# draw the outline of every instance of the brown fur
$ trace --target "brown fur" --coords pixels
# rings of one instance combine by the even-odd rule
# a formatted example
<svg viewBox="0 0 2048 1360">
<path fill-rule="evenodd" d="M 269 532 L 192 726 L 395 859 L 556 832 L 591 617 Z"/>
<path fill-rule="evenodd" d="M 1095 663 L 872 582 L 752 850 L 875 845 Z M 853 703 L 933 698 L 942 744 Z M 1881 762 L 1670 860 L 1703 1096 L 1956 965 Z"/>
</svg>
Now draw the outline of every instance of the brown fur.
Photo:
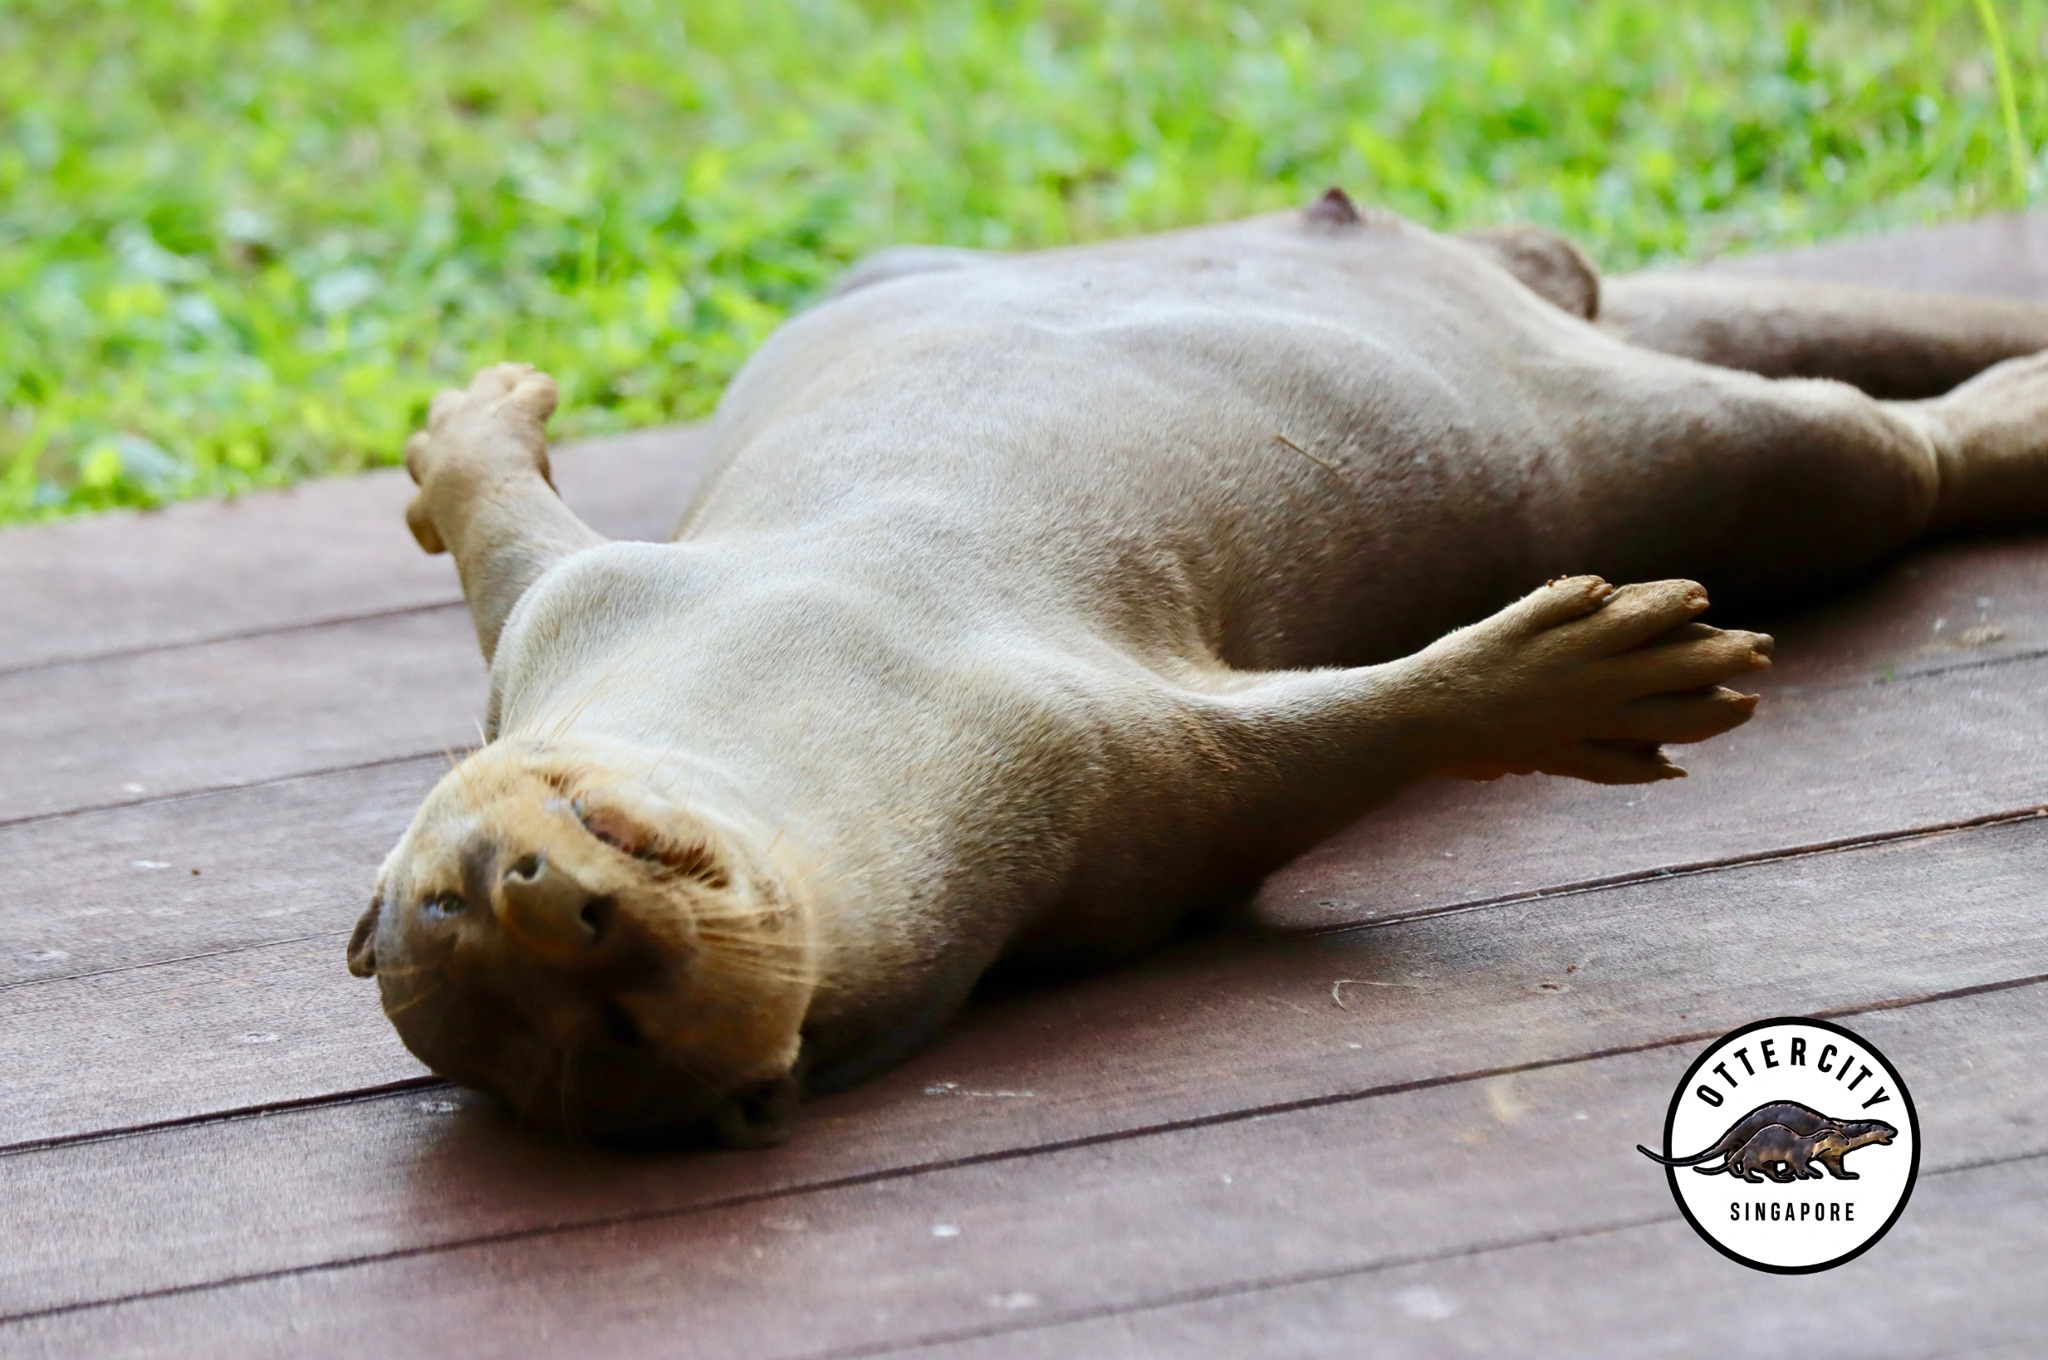
<svg viewBox="0 0 2048 1360">
<path fill-rule="evenodd" d="M 1677 776 L 1663 744 L 1704 740 L 1748 719 L 1755 700 L 1723 686 L 1767 663 L 1768 638 L 1698 624 L 1707 590 L 1778 595 L 1840 581 L 1931 529 L 2036 522 L 2048 508 L 2048 361 L 2008 358 L 2048 344 L 2048 309 L 1959 300 L 1600 279 L 1576 249 L 1536 232 L 1442 237 L 1335 195 L 1309 213 L 1012 258 L 930 250 L 886 253 L 773 337 L 728 390 L 713 428 L 714 465 L 672 544 L 605 544 L 552 495 L 542 429 L 556 398 L 545 376 L 506 364 L 441 397 L 407 457 L 421 491 L 408 517 L 423 547 L 453 553 L 492 672 L 487 745 L 448 776 L 393 854 L 354 950 L 408 1043 L 440 1071 L 501 1092 L 536 1117 L 602 1133 L 674 1133 L 703 1118 L 742 1141 L 773 1129 L 806 1065 L 813 1086 L 856 1080 L 925 1039 L 998 958 L 1082 965 L 1130 956 L 1420 777 L 1541 771 L 1618 784 Z M 1832 377 L 1941 382 L 1995 364 L 1950 396 L 1883 402 Z M 579 817 L 566 787 L 611 810 Z M 1821 380 L 1758 376 L 1788 364 Z"/>
</svg>

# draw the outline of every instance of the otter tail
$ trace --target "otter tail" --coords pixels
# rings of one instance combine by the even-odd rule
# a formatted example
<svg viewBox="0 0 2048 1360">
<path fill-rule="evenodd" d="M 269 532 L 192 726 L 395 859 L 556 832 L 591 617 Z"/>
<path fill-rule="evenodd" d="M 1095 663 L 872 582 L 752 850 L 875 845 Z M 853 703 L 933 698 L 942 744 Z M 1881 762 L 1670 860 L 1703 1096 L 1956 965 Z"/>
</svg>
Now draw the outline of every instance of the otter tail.
<svg viewBox="0 0 2048 1360">
<path fill-rule="evenodd" d="M 1692 1157 L 1681 1159 L 1670 1158 L 1659 1154 L 1642 1145 L 1638 1145 L 1638 1151 L 1650 1159 L 1663 1165 L 1675 1167 L 1684 1166 L 1692 1166 L 1723 1154 L 1718 1146 L 1710 1148 L 1702 1153 Z M 1708 1168 L 1701 1167 L 1702 1174 L 1716 1174 L 1726 1167 Z"/>
</svg>

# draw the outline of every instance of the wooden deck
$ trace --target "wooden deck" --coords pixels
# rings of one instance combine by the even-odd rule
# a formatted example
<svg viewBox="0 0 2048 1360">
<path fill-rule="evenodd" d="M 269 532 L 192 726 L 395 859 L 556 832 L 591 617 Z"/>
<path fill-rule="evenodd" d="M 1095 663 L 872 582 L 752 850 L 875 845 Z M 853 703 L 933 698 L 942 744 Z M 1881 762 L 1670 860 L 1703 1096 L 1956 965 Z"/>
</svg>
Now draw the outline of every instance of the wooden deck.
<svg viewBox="0 0 2048 1360">
<path fill-rule="evenodd" d="M 544 1142 L 414 1064 L 341 956 L 376 865 L 453 748 L 472 743 L 485 681 L 449 564 L 416 551 L 399 515 L 409 488 L 389 473 L 278 494 L 0 535 L 0 1230 L 0 1354 L 82 1356 L 1086 1356 L 1528 1355 L 2014 1356 L 2048 1351 L 2048 661 L 2048 540 L 1975 541 L 1918 554 L 1826 610 L 1783 621 L 1767 705 L 1749 728 L 1691 754 L 1692 780 L 1625 791 L 1543 780 L 1425 787 L 1280 876 L 1262 897 L 1272 931 L 1191 942 L 1143 965 L 1041 993 L 993 998 L 899 1073 L 811 1107 L 793 1144 L 767 1153 L 628 1158 Z M 1634 1144 L 1657 1137 L 1672 1086 L 1705 1037 L 1786 1012 L 1847 1018 L 1900 1066 L 1918 1101 L 1924 1151 L 1917 1195 L 1888 1239 L 1843 1269 L 1796 1279 L 1750 1273 L 1698 1242 Z M 1741 268 L 2048 297 L 2048 222 L 2004 219 Z M 660 537 L 695 476 L 695 436 L 670 430 L 560 452 L 564 494 L 608 533 Z"/>
</svg>

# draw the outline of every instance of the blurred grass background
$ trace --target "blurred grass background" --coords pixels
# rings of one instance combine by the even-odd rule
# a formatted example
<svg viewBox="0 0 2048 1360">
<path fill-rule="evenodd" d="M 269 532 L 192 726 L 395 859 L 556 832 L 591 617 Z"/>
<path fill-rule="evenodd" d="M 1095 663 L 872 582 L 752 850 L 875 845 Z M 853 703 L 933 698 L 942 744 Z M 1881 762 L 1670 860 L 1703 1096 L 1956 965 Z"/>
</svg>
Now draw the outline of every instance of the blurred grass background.
<svg viewBox="0 0 2048 1360">
<path fill-rule="evenodd" d="M 786 3 L 510 0 L 0 0 L 0 523 L 240 489 L 394 460 L 432 391 L 504 356 L 537 362 L 563 380 L 566 437 L 699 416 L 764 333 L 860 253 L 897 240 L 1021 247 L 1144 230 L 1296 204 L 1332 182 L 1437 227 L 1527 219 L 1568 230 L 1613 269 L 2021 207 L 2048 173 L 2048 0 L 1835 4 L 1793 0 L 1283 0 L 1241 7 L 1188 0 L 790 0 Z"/>
</svg>

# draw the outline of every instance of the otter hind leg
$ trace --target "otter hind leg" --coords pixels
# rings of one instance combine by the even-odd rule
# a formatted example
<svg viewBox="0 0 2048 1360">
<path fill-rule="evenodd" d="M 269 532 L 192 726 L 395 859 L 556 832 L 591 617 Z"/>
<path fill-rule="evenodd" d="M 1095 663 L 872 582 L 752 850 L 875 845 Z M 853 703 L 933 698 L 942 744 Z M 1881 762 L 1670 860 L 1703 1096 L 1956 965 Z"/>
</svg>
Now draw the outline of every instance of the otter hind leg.
<svg viewBox="0 0 2048 1360">
<path fill-rule="evenodd" d="M 1618 345 L 1603 348 L 1587 380 L 1599 397 L 1581 407 L 1594 432 L 1572 452 L 1567 489 L 1552 506 L 1559 537 L 1542 562 L 1629 577 L 1688 576 L 1709 582 L 1718 593 L 1778 601 L 1848 580 L 1930 532 L 1992 530 L 2048 522 L 2048 357 L 2010 360 L 1943 397 L 1922 401 L 1880 400 L 1840 382 L 1765 378 Z"/>
<path fill-rule="evenodd" d="M 1602 290 L 1598 321 L 1604 329 L 1637 346 L 1770 377 L 1828 378 L 1847 382 L 1875 396 L 1902 399 L 1933 397 L 2004 360 L 2048 349 L 2048 305 L 2007 299 L 1923 294 L 1798 281 L 1695 274 L 1645 274 L 1607 279 Z"/>
</svg>

